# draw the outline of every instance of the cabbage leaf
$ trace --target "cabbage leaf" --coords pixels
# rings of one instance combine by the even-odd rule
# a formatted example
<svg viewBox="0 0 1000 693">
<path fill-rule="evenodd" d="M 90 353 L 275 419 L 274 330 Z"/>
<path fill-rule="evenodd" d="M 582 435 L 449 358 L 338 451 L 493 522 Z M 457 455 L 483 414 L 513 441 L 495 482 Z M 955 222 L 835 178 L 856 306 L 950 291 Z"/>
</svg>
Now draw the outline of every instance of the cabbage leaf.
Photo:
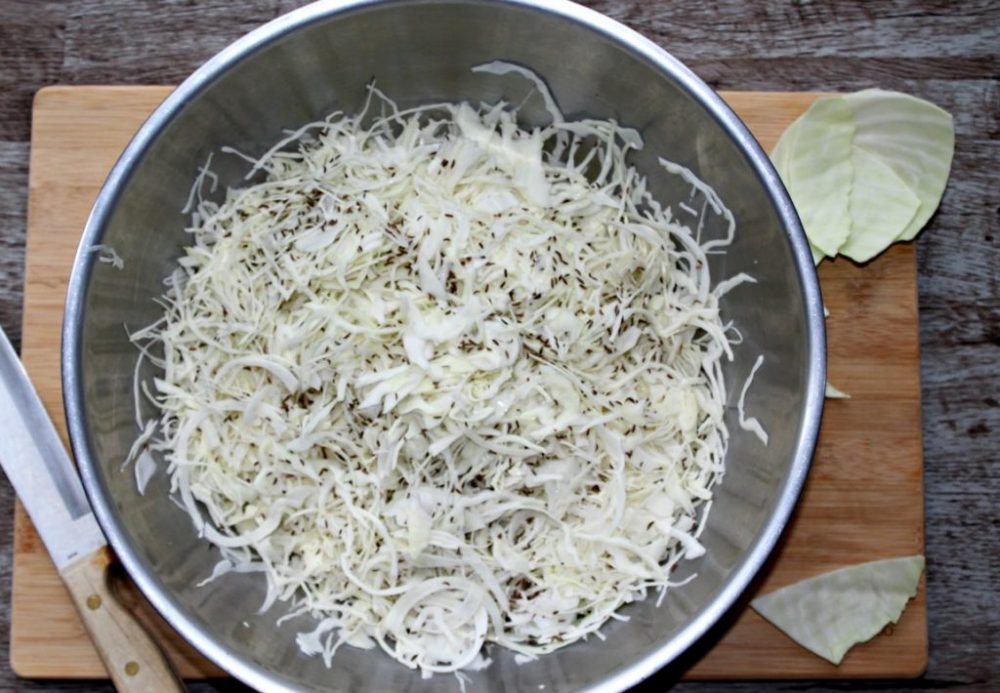
<svg viewBox="0 0 1000 693">
<path fill-rule="evenodd" d="M 901 229 L 905 229 L 915 217 L 921 206 L 921 201 L 893 170 L 877 156 L 857 147 L 852 150 L 851 159 L 854 171 L 854 184 L 851 189 L 849 203 L 851 231 L 840 250 L 842 254 L 860 263 L 866 262 L 882 252 L 898 238 Z"/>
<path fill-rule="evenodd" d="M 904 94 L 876 88 L 846 95 L 820 98 L 782 134 L 771 155 L 801 218 L 816 261 L 842 253 L 860 264 L 871 260 L 894 242 L 912 240 L 938 207 L 947 183 L 954 150 L 954 128 L 952 116 L 932 103 Z"/>
<path fill-rule="evenodd" d="M 788 168 L 791 185 L 790 192 L 794 200 L 808 198 L 808 204 L 798 205 L 798 211 L 805 231 L 813 246 L 828 256 L 835 256 L 848 237 L 851 227 L 849 200 L 853 179 L 853 167 L 851 159 L 851 144 L 855 130 L 851 109 L 844 99 L 832 98 L 816 100 L 800 121 L 797 134 L 788 153 Z"/>
<path fill-rule="evenodd" d="M 802 646 L 838 666 L 850 647 L 875 637 L 888 623 L 897 623 L 908 601 L 915 596 L 925 560 L 922 554 L 865 563 L 833 571 L 786 586 L 752 601 L 752 608 Z"/>
<path fill-rule="evenodd" d="M 898 236 L 898 240 L 912 240 L 927 222 L 940 203 L 947 183 L 954 151 L 955 138 L 953 119 L 949 113 L 929 102 L 906 94 L 878 89 L 869 89 L 844 97 L 851 107 L 857 127 L 854 146 L 879 158 L 897 174 L 901 180 L 920 200 L 919 210 Z"/>
</svg>

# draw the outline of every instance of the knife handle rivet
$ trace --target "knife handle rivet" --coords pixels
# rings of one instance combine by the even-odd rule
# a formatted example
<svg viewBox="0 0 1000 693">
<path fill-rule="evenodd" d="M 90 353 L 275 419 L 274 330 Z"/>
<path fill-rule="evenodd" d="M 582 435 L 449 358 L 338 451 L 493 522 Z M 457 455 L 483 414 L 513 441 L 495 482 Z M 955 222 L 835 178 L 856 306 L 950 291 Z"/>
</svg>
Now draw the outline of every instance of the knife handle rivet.
<svg viewBox="0 0 1000 693">
<path fill-rule="evenodd" d="M 92 594 L 87 597 L 86 602 L 87 607 L 91 610 L 96 610 L 101 606 L 102 602 L 101 597 L 96 594 Z"/>
<path fill-rule="evenodd" d="M 129 661 L 124 668 L 125 673 L 129 676 L 134 676 L 138 673 L 140 668 L 138 663 L 134 661 Z"/>
</svg>

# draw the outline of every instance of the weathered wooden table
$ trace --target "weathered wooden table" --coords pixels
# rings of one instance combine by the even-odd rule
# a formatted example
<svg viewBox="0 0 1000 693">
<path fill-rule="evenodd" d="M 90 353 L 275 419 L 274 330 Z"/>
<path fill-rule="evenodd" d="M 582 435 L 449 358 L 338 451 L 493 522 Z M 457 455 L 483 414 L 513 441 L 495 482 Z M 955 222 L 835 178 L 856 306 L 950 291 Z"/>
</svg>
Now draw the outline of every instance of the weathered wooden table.
<svg viewBox="0 0 1000 693">
<path fill-rule="evenodd" d="M 926 493 L 930 662 L 925 678 L 916 682 L 835 684 L 837 690 L 933 689 L 1000 690 L 1000 501 L 1000 291 L 1000 184 L 995 170 L 1000 163 L 1000 3 L 988 0 L 925 2 L 830 2 L 802 3 L 672 0 L 603 0 L 586 3 L 644 33 L 688 64 L 713 87 L 724 89 L 843 91 L 875 86 L 901 90 L 932 100 L 955 114 L 957 138 L 952 178 L 941 208 L 918 242 Z M 236 1 L 77 0 L 73 2 L 0 0 L 0 323 L 17 342 L 20 332 L 27 172 L 31 100 L 35 90 L 47 84 L 176 83 L 229 41 L 301 3 L 285 0 Z M 34 683 L 16 679 L 9 669 L 8 646 L 13 492 L 0 478 L 0 690 L 110 691 L 99 683 Z M 833 684 L 682 684 L 678 688 L 705 691 L 834 689 Z M 239 689 L 234 683 L 192 685 L 193 690 Z"/>
</svg>

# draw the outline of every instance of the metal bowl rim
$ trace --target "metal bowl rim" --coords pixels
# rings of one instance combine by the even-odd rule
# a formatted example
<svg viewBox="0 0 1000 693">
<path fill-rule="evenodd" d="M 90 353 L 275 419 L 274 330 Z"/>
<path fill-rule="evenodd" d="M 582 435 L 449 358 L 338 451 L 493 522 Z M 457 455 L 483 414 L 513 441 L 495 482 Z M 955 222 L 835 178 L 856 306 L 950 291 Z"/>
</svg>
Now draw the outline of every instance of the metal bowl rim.
<svg viewBox="0 0 1000 693">
<path fill-rule="evenodd" d="M 124 567 L 151 604 L 190 644 L 223 669 L 255 689 L 275 690 L 287 688 L 268 671 L 245 660 L 202 627 L 164 586 L 142 558 L 123 525 L 102 482 L 98 463 L 90 453 L 80 373 L 85 296 L 94 259 L 88 249 L 99 242 L 120 194 L 148 148 L 176 115 L 192 100 L 235 65 L 275 41 L 314 22 L 380 5 L 401 4 L 399 0 L 322 0 L 281 16 L 240 38 L 205 63 L 168 96 L 139 129 L 110 172 L 87 219 L 68 285 L 62 334 L 62 379 L 65 411 L 72 446 L 94 513 Z M 784 530 L 807 476 L 821 420 L 826 367 L 824 322 L 821 297 L 811 253 L 797 215 L 781 181 L 760 145 L 726 103 L 688 68 L 650 40 L 610 18 L 566 0 L 478 0 L 484 4 L 504 5 L 544 12 L 601 34 L 673 79 L 706 110 L 742 150 L 774 204 L 788 236 L 806 312 L 807 385 L 802 422 L 791 466 L 783 481 L 772 514 L 719 593 L 665 644 L 586 689 L 595 693 L 625 690 L 643 680 L 676 658 L 705 633 L 733 605 L 767 559 Z"/>
</svg>

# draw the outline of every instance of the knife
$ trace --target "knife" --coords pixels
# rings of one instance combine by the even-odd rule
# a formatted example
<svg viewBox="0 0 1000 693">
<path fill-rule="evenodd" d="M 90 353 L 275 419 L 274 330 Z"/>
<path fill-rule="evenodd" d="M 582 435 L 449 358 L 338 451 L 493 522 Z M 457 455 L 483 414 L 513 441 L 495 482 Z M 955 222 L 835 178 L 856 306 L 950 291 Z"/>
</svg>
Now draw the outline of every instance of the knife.
<svg viewBox="0 0 1000 693">
<path fill-rule="evenodd" d="M 183 691 L 184 687 L 151 637 L 129 611 L 124 608 L 113 594 L 107 570 L 115 560 L 92 511 L 75 467 L 4 331 L 0 327 L 0 462 L 32 520 L 69 592 L 115 686 L 119 691 Z"/>
</svg>

